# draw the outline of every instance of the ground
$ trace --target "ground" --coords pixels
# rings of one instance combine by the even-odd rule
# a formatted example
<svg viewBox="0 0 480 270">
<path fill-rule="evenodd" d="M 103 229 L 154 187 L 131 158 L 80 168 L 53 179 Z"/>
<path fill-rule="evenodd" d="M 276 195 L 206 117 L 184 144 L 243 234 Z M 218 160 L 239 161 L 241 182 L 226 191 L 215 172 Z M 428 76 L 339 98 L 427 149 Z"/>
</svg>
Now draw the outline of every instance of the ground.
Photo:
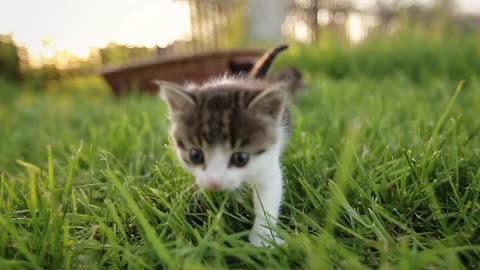
<svg viewBox="0 0 480 270">
<path fill-rule="evenodd" d="M 302 268 L 311 269 L 478 269 L 480 258 L 480 121 L 478 107 L 480 82 L 473 77 L 462 86 L 455 80 L 436 78 L 414 82 L 402 76 L 385 78 L 359 77 L 339 80 L 320 78 L 311 79 L 307 90 L 292 106 L 295 121 L 293 135 L 283 157 L 286 190 L 279 234 L 288 242 L 286 246 L 269 249 L 254 247 L 246 241 L 253 218 L 249 190 L 245 188 L 235 193 L 203 192 L 194 187 L 191 177 L 175 162 L 167 136 L 167 122 L 164 105 L 154 96 L 132 96 L 118 99 L 106 94 L 49 94 L 21 91 L 0 102 L 0 231 L 0 265 L 18 269 L 97 269 L 102 268 L 145 269 L 215 269 L 219 268 L 268 269 Z"/>
</svg>

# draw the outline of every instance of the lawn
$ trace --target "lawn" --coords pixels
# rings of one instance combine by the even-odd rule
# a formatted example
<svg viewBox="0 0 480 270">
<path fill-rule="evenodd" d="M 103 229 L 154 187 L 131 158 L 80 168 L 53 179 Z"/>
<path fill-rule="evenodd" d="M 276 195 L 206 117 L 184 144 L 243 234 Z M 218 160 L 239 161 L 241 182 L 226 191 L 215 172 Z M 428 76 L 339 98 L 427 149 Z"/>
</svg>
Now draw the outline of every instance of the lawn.
<svg viewBox="0 0 480 270">
<path fill-rule="evenodd" d="M 282 210 L 280 234 L 286 239 L 286 246 L 271 249 L 253 247 L 246 238 L 254 216 L 248 187 L 233 193 L 201 191 L 195 187 L 191 178 L 175 161 L 166 135 L 168 125 L 163 104 L 156 97 L 134 96 L 118 99 L 106 94 L 59 93 L 51 95 L 23 91 L 0 101 L 0 264 L 6 269 L 221 269 L 230 268 L 253 269 L 282 269 L 293 268 L 316 269 L 478 269 L 480 265 L 480 120 L 479 116 L 480 81 L 473 77 L 462 86 L 458 80 L 434 77 L 416 82 L 398 74 L 387 79 L 375 79 L 360 75 L 354 78 L 332 79 L 320 76 L 310 76 L 309 87 L 292 106 L 295 121 L 293 134 L 283 158 L 286 191 Z M 1 91 L 16 92 L 13 88 L 3 85 Z"/>
</svg>

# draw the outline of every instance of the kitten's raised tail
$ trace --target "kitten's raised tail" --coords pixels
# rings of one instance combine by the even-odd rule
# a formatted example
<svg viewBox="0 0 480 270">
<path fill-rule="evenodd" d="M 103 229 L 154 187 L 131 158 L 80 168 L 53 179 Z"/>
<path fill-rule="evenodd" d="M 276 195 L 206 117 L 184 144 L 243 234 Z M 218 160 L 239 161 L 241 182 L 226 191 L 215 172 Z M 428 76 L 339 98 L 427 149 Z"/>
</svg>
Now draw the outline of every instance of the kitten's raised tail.
<svg viewBox="0 0 480 270">
<path fill-rule="evenodd" d="M 284 44 L 271 49 L 264 54 L 255 64 L 252 69 L 249 73 L 248 78 L 253 79 L 261 79 L 265 78 L 271 65 L 273 61 L 279 53 L 288 48 L 288 45 Z"/>
</svg>

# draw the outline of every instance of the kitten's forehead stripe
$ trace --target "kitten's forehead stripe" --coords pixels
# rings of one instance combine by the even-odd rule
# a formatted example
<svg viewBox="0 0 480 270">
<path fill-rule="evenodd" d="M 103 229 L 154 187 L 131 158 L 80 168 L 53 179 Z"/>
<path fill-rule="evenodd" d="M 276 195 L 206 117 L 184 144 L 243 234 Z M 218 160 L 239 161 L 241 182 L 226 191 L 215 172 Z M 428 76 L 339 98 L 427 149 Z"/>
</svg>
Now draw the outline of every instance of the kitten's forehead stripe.
<svg viewBox="0 0 480 270">
<path fill-rule="evenodd" d="M 216 127 L 211 127 L 208 123 L 210 120 L 210 112 L 207 110 L 205 110 L 201 115 L 203 116 L 200 123 L 201 123 L 200 130 L 201 128 L 201 132 L 199 133 L 200 137 L 200 140 L 204 140 L 209 144 L 213 143 L 209 140 L 209 138 L 208 134 L 212 131 L 211 130 L 215 128 Z"/>
<path fill-rule="evenodd" d="M 229 114 L 229 121 L 228 125 L 229 143 L 231 148 L 234 148 L 235 146 L 236 139 L 235 132 L 235 122 L 236 112 L 236 108 L 234 109 L 232 109 Z"/>
<path fill-rule="evenodd" d="M 250 144 L 251 142 L 250 138 L 248 137 L 244 137 L 246 138 L 242 138 L 239 142 L 239 146 L 242 148 Z"/>
<path fill-rule="evenodd" d="M 177 143 L 178 147 L 183 148 L 181 149 L 186 149 L 184 144 L 182 140 L 178 140 Z"/>
</svg>

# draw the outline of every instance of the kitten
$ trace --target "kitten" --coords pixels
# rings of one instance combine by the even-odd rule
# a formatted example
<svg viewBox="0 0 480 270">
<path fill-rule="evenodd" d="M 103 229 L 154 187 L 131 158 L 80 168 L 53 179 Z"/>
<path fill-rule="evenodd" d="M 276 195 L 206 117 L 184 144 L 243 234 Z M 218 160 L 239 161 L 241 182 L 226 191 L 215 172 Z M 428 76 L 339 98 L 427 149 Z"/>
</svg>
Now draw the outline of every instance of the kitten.
<svg viewBox="0 0 480 270">
<path fill-rule="evenodd" d="M 274 82 L 279 81 L 283 81 L 285 82 L 289 85 L 287 86 L 291 95 L 297 95 L 297 92 L 305 90 L 306 86 L 305 81 L 304 83 L 303 77 L 300 71 L 294 67 L 286 67 L 274 73 L 266 78 L 270 81 Z"/>
<path fill-rule="evenodd" d="M 161 81 L 156 81 L 160 88 L 161 95 L 167 104 L 171 124 L 170 134 L 175 152 L 180 163 L 192 173 L 198 186 L 209 189 L 230 191 L 239 188 L 244 182 L 253 186 L 255 218 L 249 241 L 256 246 L 270 246 L 271 240 L 280 245 L 284 241 L 269 229 L 276 226 L 282 200 L 283 184 L 280 157 L 289 136 L 291 126 L 290 117 L 287 107 L 291 85 L 281 80 L 272 82 L 264 79 L 273 60 L 278 53 L 287 47 L 281 46 L 267 52 L 256 64 L 247 77 L 222 77 L 198 86 L 192 85 L 183 86 Z"/>
<path fill-rule="evenodd" d="M 275 58 L 277 54 L 278 54 L 289 47 L 286 45 L 282 45 L 272 49 L 263 55 L 256 63 L 248 75 L 248 78 L 255 79 L 265 79 L 272 82 L 277 82 L 281 81 L 286 82 L 289 94 L 293 96 L 300 90 L 304 90 L 306 86 L 301 73 L 297 68 L 291 66 L 283 68 L 267 77 L 268 71 Z"/>
<path fill-rule="evenodd" d="M 273 61 L 278 54 L 288 48 L 288 45 L 280 45 L 267 51 L 255 64 L 252 69 L 248 74 L 248 78 L 253 79 L 262 79 L 266 77 L 270 67 L 273 62 Z"/>
</svg>

